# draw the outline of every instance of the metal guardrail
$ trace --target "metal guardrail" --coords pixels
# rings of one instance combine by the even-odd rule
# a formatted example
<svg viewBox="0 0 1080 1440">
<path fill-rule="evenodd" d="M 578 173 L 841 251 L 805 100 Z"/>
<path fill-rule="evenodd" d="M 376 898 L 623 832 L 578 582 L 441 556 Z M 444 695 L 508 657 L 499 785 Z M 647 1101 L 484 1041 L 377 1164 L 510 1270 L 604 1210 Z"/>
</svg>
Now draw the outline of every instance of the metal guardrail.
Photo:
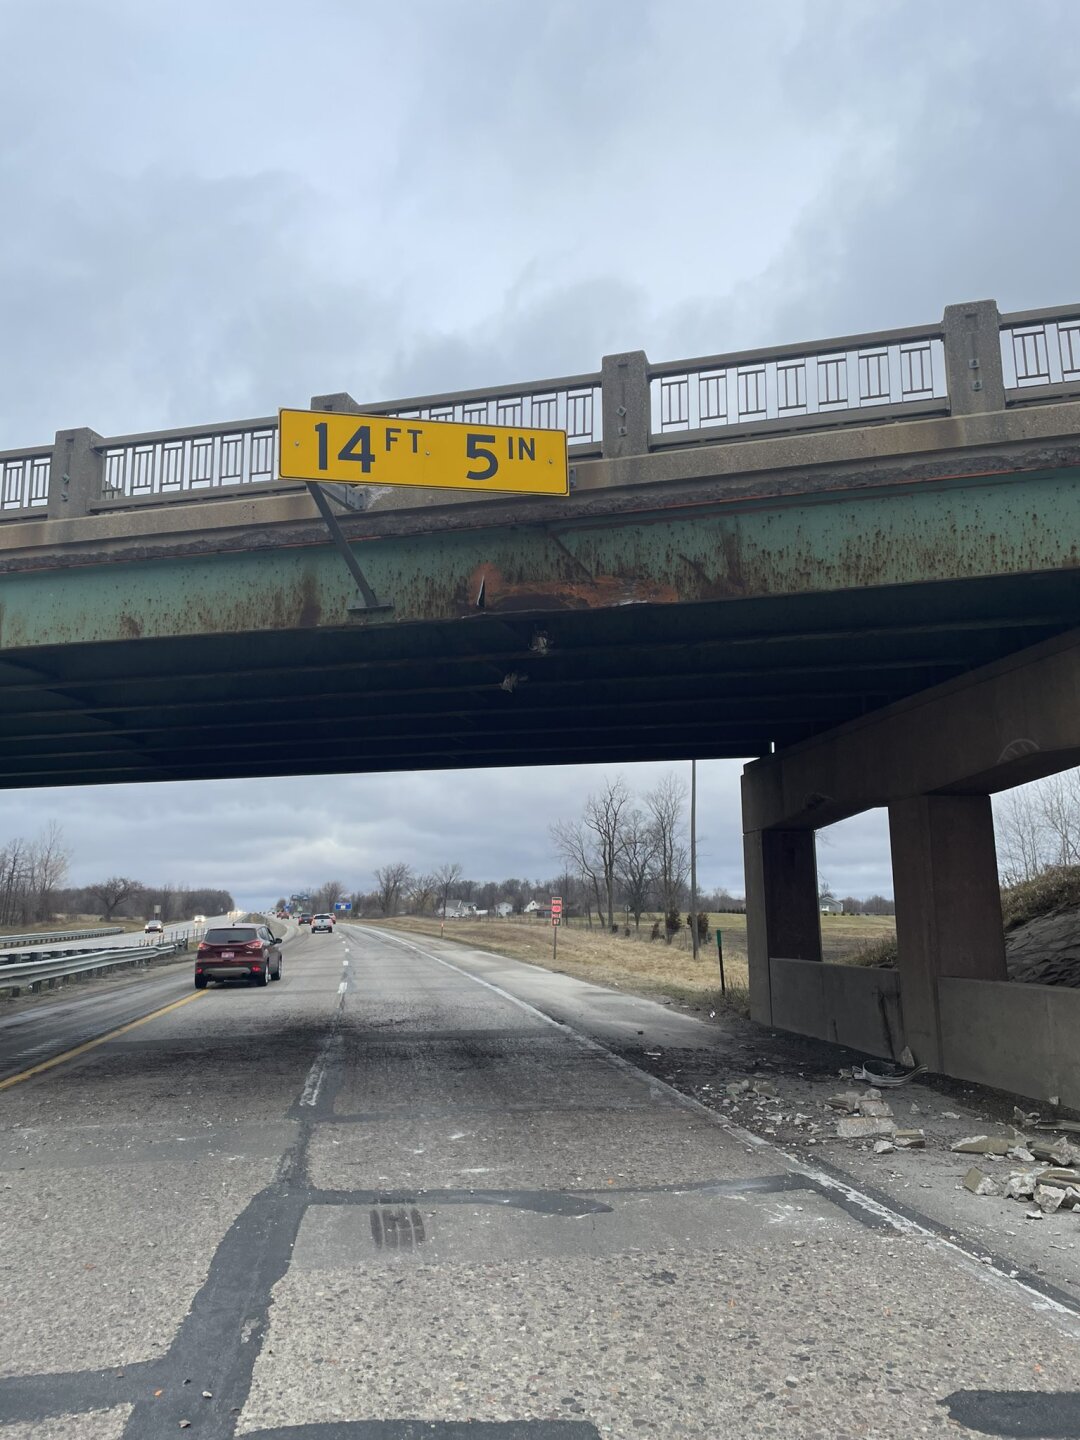
<svg viewBox="0 0 1080 1440">
<path fill-rule="evenodd" d="M 44 982 L 49 985 L 82 974 L 146 962 L 152 959 L 185 952 L 189 947 L 189 938 L 185 936 L 164 944 L 121 947 L 98 951 L 73 951 L 48 959 L 18 960 L 7 963 L 0 962 L 0 992 L 12 991 L 19 995 L 23 989 L 38 990 Z"/>
<path fill-rule="evenodd" d="M 0 952 L 17 947 L 34 946 L 77 940 L 101 938 L 123 933 L 124 927 L 119 925 L 71 930 L 10 935 L 0 933 Z"/>
</svg>

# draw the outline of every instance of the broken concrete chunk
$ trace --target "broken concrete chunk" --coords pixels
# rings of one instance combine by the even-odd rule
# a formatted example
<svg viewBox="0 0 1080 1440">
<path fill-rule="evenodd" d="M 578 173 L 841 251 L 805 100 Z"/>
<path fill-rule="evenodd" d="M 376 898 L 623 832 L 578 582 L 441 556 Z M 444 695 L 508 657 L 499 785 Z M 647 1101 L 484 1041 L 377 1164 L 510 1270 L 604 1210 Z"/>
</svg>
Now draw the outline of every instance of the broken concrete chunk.
<svg viewBox="0 0 1080 1440">
<path fill-rule="evenodd" d="M 979 1135 L 965 1138 L 953 1143 L 950 1148 L 954 1153 L 1006 1156 L 1015 1143 L 1013 1139 L 1000 1136 Z"/>
<path fill-rule="evenodd" d="M 767 1079 L 755 1079 L 752 1086 L 753 1091 L 758 1095 L 772 1097 L 778 1096 L 779 1092 L 778 1087 L 774 1081 Z"/>
<path fill-rule="evenodd" d="M 1005 1194 L 1008 1198 L 1023 1199 L 1029 1199 L 1033 1197 L 1037 1181 L 1036 1173 L 1032 1171 L 1019 1171 L 1011 1173 L 1006 1182 Z"/>
<path fill-rule="evenodd" d="M 859 1103 L 859 1115 L 868 1116 L 879 1118 L 891 1117 L 893 1112 L 888 1103 L 880 1099 L 869 1099 L 863 1096 Z"/>
<path fill-rule="evenodd" d="M 745 1080 L 729 1082 L 725 1087 L 727 1095 L 732 1098 L 738 1098 L 747 1094 L 750 1089 L 750 1082 Z"/>
<path fill-rule="evenodd" d="M 861 1102 L 872 1101 L 880 1101 L 882 1098 L 882 1091 L 872 1086 L 864 1091 L 861 1097 Z"/>
<path fill-rule="evenodd" d="M 826 1105 L 830 1108 L 844 1111 L 851 1114 L 855 1114 L 862 1096 L 856 1091 L 846 1091 L 837 1093 L 827 1098 Z"/>
<path fill-rule="evenodd" d="M 1041 1172 L 1038 1176 L 1039 1182 L 1059 1186 L 1067 1186 L 1071 1185 L 1080 1186 L 1080 1171 L 1070 1167 L 1049 1167 Z"/>
<path fill-rule="evenodd" d="M 1019 1161 L 1025 1164 L 1033 1164 L 1036 1158 L 1033 1153 L 1022 1145 L 1016 1145 L 1011 1148 L 1008 1153 L 1008 1158 Z"/>
<path fill-rule="evenodd" d="M 873 1148 L 874 1154 L 879 1155 L 894 1153 L 896 1146 L 889 1141 L 883 1139 L 877 1141 Z"/>
<path fill-rule="evenodd" d="M 899 1058 L 899 1063 L 908 1069 L 914 1069 L 916 1066 L 916 1060 L 910 1048 L 905 1045 Z"/>
<path fill-rule="evenodd" d="M 976 1167 L 972 1166 L 964 1177 L 963 1184 L 966 1189 L 977 1195 L 995 1195 L 1001 1193 L 996 1181 Z"/>
<path fill-rule="evenodd" d="M 1040 1209 L 1045 1214 L 1054 1213 L 1059 1209 L 1065 1197 L 1065 1189 L 1040 1183 L 1036 1186 L 1034 1198 Z"/>
<path fill-rule="evenodd" d="M 837 1138 L 871 1138 L 875 1136 L 892 1136 L 895 1131 L 895 1123 L 891 1120 L 884 1118 L 851 1115 L 842 1117 L 837 1121 Z"/>
<path fill-rule="evenodd" d="M 904 1129 L 896 1131 L 893 1137 L 895 1144 L 898 1148 L 924 1148 L 926 1143 L 925 1131 L 919 1129 Z"/>
</svg>

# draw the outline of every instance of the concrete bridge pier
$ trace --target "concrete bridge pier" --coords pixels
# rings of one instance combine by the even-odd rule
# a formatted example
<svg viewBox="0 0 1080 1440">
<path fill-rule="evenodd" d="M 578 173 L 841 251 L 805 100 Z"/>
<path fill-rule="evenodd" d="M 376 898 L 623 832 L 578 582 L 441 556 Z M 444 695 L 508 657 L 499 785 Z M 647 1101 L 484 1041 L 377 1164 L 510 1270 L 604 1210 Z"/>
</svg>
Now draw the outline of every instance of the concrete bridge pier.
<svg viewBox="0 0 1080 1440">
<path fill-rule="evenodd" d="M 906 1046 L 933 1071 L 1080 1107 L 1080 990 L 1008 982 L 990 795 L 1076 765 L 1080 759 L 1080 631 L 1073 631 L 749 764 L 743 778 L 751 1013 L 759 1023 L 824 1039 L 892 1059 Z M 896 971 L 822 962 L 814 842 L 815 830 L 870 808 L 888 808 L 897 917 L 898 967 Z"/>
<path fill-rule="evenodd" d="M 941 977 L 1004 982 L 1007 977 L 993 819 L 989 795 L 923 795 L 890 804 L 889 817 L 898 944 L 898 964 L 906 1041 L 919 1060 L 937 1072 L 943 1068 L 944 1050 L 938 1001 L 938 983 Z"/>
</svg>

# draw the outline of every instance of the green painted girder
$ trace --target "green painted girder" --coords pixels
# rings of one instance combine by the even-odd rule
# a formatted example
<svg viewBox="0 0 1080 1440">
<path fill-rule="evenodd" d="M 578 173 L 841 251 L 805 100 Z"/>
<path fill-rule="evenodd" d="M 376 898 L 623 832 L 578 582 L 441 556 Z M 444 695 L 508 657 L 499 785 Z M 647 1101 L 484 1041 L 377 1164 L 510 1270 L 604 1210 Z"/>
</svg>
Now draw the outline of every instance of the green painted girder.
<svg viewBox="0 0 1080 1440">
<path fill-rule="evenodd" d="M 448 620 L 476 614 L 544 613 L 800 595 L 1071 570 L 1080 565 L 1080 485 L 1075 470 L 878 489 L 777 497 L 736 504 L 567 523 L 369 538 L 352 545 L 378 597 L 394 607 L 359 621 L 365 627 Z M 356 625 L 354 584 L 341 558 L 329 543 L 182 558 L 129 559 L 0 576 L 0 652 L 131 639 L 308 630 Z"/>
</svg>

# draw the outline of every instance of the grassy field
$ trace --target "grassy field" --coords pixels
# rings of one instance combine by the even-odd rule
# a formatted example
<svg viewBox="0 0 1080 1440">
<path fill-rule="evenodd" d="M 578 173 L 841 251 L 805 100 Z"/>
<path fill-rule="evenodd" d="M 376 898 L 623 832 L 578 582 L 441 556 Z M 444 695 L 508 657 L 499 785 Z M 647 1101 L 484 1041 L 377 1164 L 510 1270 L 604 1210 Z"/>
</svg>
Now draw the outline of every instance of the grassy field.
<svg viewBox="0 0 1080 1440">
<path fill-rule="evenodd" d="M 748 983 L 745 916 L 737 914 L 710 915 L 710 930 L 722 934 L 727 995 L 721 998 L 716 940 L 702 947 L 695 963 L 687 932 L 679 932 L 672 945 L 648 940 L 654 917 L 643 918 L 639 933 L 612 935 L 576 919 L 559 928 L 557 958 L 552 960 L 552 928 L 550 923 L 523 917 L 447 921 L 442 932 L 447 938 L 599 983 L 656 998 L 669 998 L 703 1008 L 729 1007 L 745 1013 Z M 848 963 L 863 946 L 894 933 L 892 917 L 822 916 L 823 958 Z M 439 936 L 440 920 L 429 917 L 401 917 L 376 923 L 404 931 Z"/>
<path fill-rule="evenodd" d="M 5 935 L 18 935 L 40 933 L 51 933 L 84 929 L 95 929 L 115 926 L 124 931 L 142 931 L 144 922 L 140 920 L 130 920 L 123 917 L 105 922 L 96 917 L 87 917 L 83 916 L 73 919 L 55 920 L 18 927 L 9 927 L 0 934 L 0 940 Z"/>
</svg>

